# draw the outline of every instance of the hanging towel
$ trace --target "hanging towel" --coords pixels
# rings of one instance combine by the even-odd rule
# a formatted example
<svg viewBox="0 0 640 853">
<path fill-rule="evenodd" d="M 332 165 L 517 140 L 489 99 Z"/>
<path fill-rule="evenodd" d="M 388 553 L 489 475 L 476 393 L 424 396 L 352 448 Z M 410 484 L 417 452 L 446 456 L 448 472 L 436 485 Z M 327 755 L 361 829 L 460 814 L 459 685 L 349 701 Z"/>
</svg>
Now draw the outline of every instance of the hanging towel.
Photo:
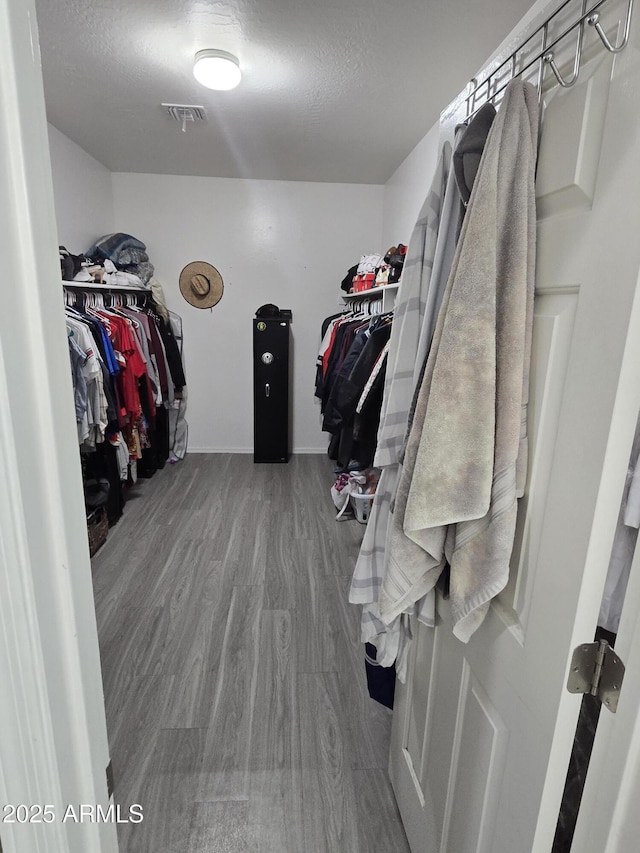
<svg viewBox="0 0 640 853">
<path fill-rule="evenodd" d="M 418 398 L 392 517 L 388 566 L 379 601 L 381 619 L 388 624 L 434 587 L 446 559 L 451 567 L 450 594 L 455 636 L 466 642 L 483 621 L 491 600 L 507 583 L 517 510 L 516 497 L 522 493 L 526 468 L 526 412 L 533 301 L 536 227 L 534 180 L 537 140 L 538 106 L 535 88 L 517 79 L 510 83 L 488 138 L 458 244 Z"/>
<path fill-rule="evenodd" d="M 401 620 L 397 619 L 385 627 L 379 618 L 377 604 L 383 580 L 390 505 L 395 493 L 398 476 L 398 461 L 405 441 L 408 412 L 413 392 L 413 375 L 427 301 L 452 153 L 450 144 L 444 144 L 430 188 L 413 230 L 396 299 L 387 363 L 381 418 L 374 465 L 383 469 L 353 576 L 349 597 L 349 602 L 363 605 L 362 624 L 362 641 L 374 644 L 378 651 L 378 660 L 384 666 L 392 665 L 397 656 L 401 641 Z"/>
<path fill-rule="evenodd" d="M 396 619 L 385 626 L 378 615 L 378 599 L 386 569 L 386 544 L 389 536 L 390 508 L 397 486 L 400 460 L 406 440 L 410 407 L 417 382 L 429 348 L 455 249 L 456 226 L 461 216 L 462 206 L 452 167 L 452 148 L 445 142 L 438 162 L 431 187 L 413 229 L 394 311 L 394 320 L 388 354 L 382 414 L 374 463 L 382 472 L 353 577 L 349 601 L 363 604 L 362 623 L 362 642 L 372 642 L 378 649 L 378 661 L 388 667 L 401 657 L 401 650 L 408 647 L 406 632 L 407 620 Z M 432 594 L 415 609 L 421 621 L 433 627 L 435 615 L 435 600 Z M 456 146 L 465 130 L 460 128 L 455 140 Z"/>
<path fill-rule="evenodd" d="M 430 189 L 419 215 L 411 237 L 402 278 L 396 299 L 389 349 L 382 410 L 374 465 L 383 469 L 398 462 L 405 441 L 407 417 L 413 391 L 412 384 L 413 374 L 440 224 L 440 219 L 447 180 L 447 167 L 451 159 L 451 146 L 445 145 L 441 153 Z M 389 488 L 378 488 L 356 566 L 349 601 L 364 604 L 377 601 L 382 581 L 389 508 L 397 484 L 397 471 L 385 474 L 384 469 L 381 484 Z"/>
<path fill-rule="evenodd" d="M 410 240 L 402 277 L 396 300 L 385 382 L 384 399 L 375 462 L 376 468 L 398 463 L 406 438 L 407 417 L 414 389 L 414 372 L 416 364 L 420 359 L 419 346 L 425 313 L 437 298 L 430 287 L 447 184 L 452 155 L 451 147 L 447 142 L 443 147 L 429 193 L 419 215 Z M 446 283 L 445 276 L 438 302 Z"/>
</svg>

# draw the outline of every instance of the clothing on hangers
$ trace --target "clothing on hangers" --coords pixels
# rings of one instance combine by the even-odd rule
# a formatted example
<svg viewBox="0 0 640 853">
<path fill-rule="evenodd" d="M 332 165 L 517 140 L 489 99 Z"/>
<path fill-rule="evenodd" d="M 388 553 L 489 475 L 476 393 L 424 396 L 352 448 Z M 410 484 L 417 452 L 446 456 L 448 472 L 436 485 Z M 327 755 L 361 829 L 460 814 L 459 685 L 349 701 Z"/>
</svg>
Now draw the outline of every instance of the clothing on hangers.
<svg viewBox="0 0 640 853">
<path fill-rule="evenodd" d="M 322 328 L 324 333 L 317 361 L 316 394 L 321 400 L 321 410 L 323 414 L 323 429 L 334 436 L 330 446 L 330 455 L 338 461 L 340 468 L 369 467 L 372 463 L 379 417 L 381 394 L 374 398 L 377 402 L 356 413 L 357 404 L 371 376 L 372 370 L 391 333 L 392 313 L 370 314 L 373 302 L 368 301 L 345 313 L 328 318 L 323 323 Z M 374 300 L 378 307 L 381 300 Z"/>
<path fill-rule="evenodd" d="M 166 324 L 156 313 L 148 294 L 65 290 L 66 315 L 79 442 L 85 465 L 97 477 L 109 475 L 112 496 L 108 513 L 111 524 L 120 516 L 124 502 L 122 482 L 135 480 L 137 476 L 149 477 L 164 465 L 169 455 L 169 406 L 173 404 L 176 390 L 183 391 L 185 380 L 180 353 L 172 331 L 167 331 Z"/>
</svg>

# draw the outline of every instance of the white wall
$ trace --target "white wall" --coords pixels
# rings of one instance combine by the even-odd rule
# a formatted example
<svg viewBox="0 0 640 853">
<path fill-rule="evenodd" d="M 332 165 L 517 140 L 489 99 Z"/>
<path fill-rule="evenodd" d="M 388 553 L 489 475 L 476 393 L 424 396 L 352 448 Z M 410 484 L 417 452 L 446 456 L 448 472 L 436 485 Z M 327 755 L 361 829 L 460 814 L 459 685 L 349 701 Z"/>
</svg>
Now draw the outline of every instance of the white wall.
<svg viewBox="0 0 640 853">
<path fill-rule="evenodd" d="M 385 249 L 400 242 L 408 244 L 419 212 L 429 190 L 439 154 L 439 126 L 437 122 L 417 145 L 398 168 L 386 184 L 384 190 L 383 233 L 383 244 Z"/>
<path fill-rule="evenodd" d="M 257 307 L 268 301 L 294 310 L 294 448 L 299 451 L 325 451 L 328 438 L 320 430 L 319 410 L 312 396 L 314 365 L 321 319 L 341 308 L 339 281 L 362 254 L 381 251 L 398 242 L 408 243 L 416 218 L 429 189 L 438 154 L 438 127 L 436 123 L 403 162 L 385 186 L 259 181 L 120 173 L 111 175 L 110 171 L 53 126 L 48 126 L 59 242 L 75 253 L 85 251 L 98 236 L 119 229 L 133 234 L 146 242 L 158 276 L 164 286 L 170 307 L 183 317 L 185 325 L 191 451 L 248 451 L 252 450 L 251 350 L 251 319 Z M 219 269 L 225 282 L 225 295 L 213 312 L 194 309 L 183 300 L 178 289 L 179 271 L 191 260 L 208 260 Z"/>
<path fill-rule="evenodd" d="M 396 242 L 408 242 L 416 219 L 430 185 L 438 154 L 438 124 L 434 125 L 384 186 L 243 180 L 120 173 L 111 175 L 110 171 L 53 126 L 48 126 L 59 242 L 75 253 L 85 251 L 98 236 L 118 229 L 131 233 L 145 241 L 171 308 L 184 317 L 191 451 L 250 451 L 252 447 L 251 350 L 251 319 L 258 306 L 269 301 L 294 311 L 294 450 L 324 452 L 328 439 L 320 430 L 319 408 L 313 397 L 314 364 L 321 320 L 341 307 L 339 284 L 347 269 L 365 253 L 382 251 Z M 225 296 L 212 312 L 195 309 L 183 300 L 177 287 L 181 267 L 193 260 L 208 260 L 219 269 L 225 282 Z"/>
<path fill-rule="evenodd" d="M 84 253 L 97 238 L 114 230 L 114 218 L 113 197 L 110 171 L 65 135 L 49 123 L 48 132 L 58 236 L 58 243 L 65 246 L 72 254 Z"/>
<path fill-rule="evenodd" d="M 252 319 L 258 306 L 268 302 L 293 310 L 294 368 L 294 451 L 326 451 L 328 437 L 321 432 L 319 410 L 313 395 L 315 367 L 322 318 L 340 310 L 340 281 L 362 254 L 381 250 L 383 186 L 227 179 L 116 173 L 113 177 L 116 228 L 144 240 L 170 307 L 184 318 L 185 360 L 189 397 L 187 420 L 190 426 L 190 451 L 253 451 L 252 354 Z M 195 259 L 210 262 L 220 271 L 226 287 L 221 301 L 211 310 L 195 309 L 182 298 L 178 286 L 180 270 Z"/>
</svg>

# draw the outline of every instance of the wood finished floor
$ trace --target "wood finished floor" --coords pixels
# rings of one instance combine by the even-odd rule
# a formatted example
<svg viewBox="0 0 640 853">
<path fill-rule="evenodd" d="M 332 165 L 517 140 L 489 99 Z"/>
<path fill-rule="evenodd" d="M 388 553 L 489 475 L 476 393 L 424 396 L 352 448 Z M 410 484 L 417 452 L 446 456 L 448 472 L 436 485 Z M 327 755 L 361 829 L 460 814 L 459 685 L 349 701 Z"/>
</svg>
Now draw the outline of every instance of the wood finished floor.
<svg viewBox="0 0 640 853">
<path fill-rule="evenodd" d="M 391 713 L 368 698 L 359 639 L 359 609 L 347 603 L 348 584 L 364 529 L 355 521 L 336 523 L 329 496 L 332 467 L 325 456 L 297 456 L 287 465 L 254 465 L 250 456 L 193 454 L 138 485 L 120 521 L 92 563 L 111 756 L 115 775 L 115 801 L 125 807 L 137 802 L 144 807 L 143 823 L 118 826 L 121 853 L 409 853 L 386 770 Z"/>
</svg>

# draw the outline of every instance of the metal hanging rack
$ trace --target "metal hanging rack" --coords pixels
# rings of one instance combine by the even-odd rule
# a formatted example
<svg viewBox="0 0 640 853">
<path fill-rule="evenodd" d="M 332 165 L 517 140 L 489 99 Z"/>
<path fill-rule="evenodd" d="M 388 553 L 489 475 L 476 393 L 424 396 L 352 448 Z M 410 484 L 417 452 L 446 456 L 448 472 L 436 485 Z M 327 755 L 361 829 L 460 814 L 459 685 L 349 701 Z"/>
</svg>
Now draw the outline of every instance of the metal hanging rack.
<svg viewBox="0 0 640 853">
<path fill-rule="evenodd" d="M 99 296 L 103 306 L 102 298 L 105 294 L 110 297 L 112 305 L 116 304 L 116 300 L 123 300 L 119 304 L 134 307 L 139 305 L 138 300 L 141 295 L 146 302 L 152 295 L 147 288 L 125 285 L 108 285 L 92 284 L 88 282 L 69 282 L 63 280 L 63 291 L 65 298 L 65 304 L 71 306 L 76 305 L 78 296 L 88 296 L 95 297 L 97 306 Z M 83 304 L 87 302 L 86 298 L 82 300 Z"/>
<path fill-rule="evenodd" d="M 504 92 L 511 80 L 526 73 L 538 63 L 537 86 L 539 101 L 542 105 L 542 94 L 546 66 L 550 67 L 558 83 L 564 88 L 569 88 L 577 83 L 581 64 L 585 23 L 595 30 L 607 51 L 613 54 L 621 52 L 628 43 L 634 0 L 627 0 L 627 9 L 622 37 L 618 43 L 612 45 L 600 21 L 600 8 L 611 0 L 598 0 L 587 9 L 587 0 L 581 0 L 581 15 L 549 43 L 549 33 L 550 25 L 568 5 L 577 0 L 566 0 L 499 65 L 480 83 L 475 77 L 469 84 L 473 87 L 465 99 L 467 107 L 466 111 L 468 120 L 487 102 L 493 101 Z M 563 77 L 556 63 L 554 49 L 576 29 L 578 30 L 573 69 L 571 77 Z M 518 69 L 518 56 L 525 48 L 533 43 L 536 38 L 540 38 L 541 48 L 522 68 Z M 510 72 L 507 82 L 499 84 L 495 81 Z"/>
</svg>

